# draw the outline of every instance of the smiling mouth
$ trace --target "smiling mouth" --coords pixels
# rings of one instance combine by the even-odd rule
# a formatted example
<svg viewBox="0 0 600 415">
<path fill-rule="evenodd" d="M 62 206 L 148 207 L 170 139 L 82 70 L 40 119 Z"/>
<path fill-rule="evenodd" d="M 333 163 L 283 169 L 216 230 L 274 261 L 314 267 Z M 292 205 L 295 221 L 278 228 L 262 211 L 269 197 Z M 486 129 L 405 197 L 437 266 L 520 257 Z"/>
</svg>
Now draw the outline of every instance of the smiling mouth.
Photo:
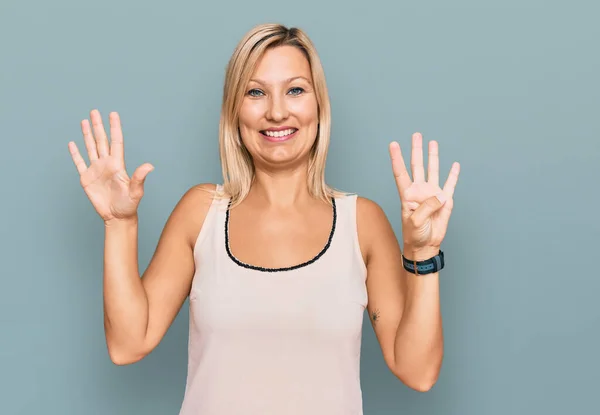
<svg viewBox="0 0 600 415">
<path fill-rule="evenodd" d="M 265 130 L 260 131 L 261 135 L 270 141 L 283 141 L 288 139 L 294 136 L 298 129 L 294 128 L 288 129 L 279 131 Z"/>
</svg>

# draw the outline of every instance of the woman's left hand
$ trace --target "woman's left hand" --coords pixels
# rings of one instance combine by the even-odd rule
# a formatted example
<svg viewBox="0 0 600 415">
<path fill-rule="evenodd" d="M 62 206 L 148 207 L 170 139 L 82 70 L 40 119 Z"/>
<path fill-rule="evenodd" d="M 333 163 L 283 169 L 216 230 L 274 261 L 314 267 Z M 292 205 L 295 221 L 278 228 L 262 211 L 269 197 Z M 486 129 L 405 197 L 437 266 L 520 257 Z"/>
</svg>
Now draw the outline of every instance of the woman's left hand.
<svg viewBox="0 0 600 415">
<path fill-rule="evenodd" d="M 411 159 L 412 181 L 407 170 L 398 142 L 392 142 L 389 147 L 393 171 L 401 201 L 402 235 L 405 250 L 410 259 L 421 260 L 426 259 L 437 253 L 446 233 L 453 206 L 453 196 L 461 165 L 457 162 L 453 163 L 448 177 L 442 190 L 439 185 L 439 162 L 438 143 L 434 141 L 429 141 L 428 152 L 428 170 L 427 181 L 425 177 L 423 157 L 423 139 L 421 134 L 415 133 L 412 137 L 412 150 Z"/>
</svg>

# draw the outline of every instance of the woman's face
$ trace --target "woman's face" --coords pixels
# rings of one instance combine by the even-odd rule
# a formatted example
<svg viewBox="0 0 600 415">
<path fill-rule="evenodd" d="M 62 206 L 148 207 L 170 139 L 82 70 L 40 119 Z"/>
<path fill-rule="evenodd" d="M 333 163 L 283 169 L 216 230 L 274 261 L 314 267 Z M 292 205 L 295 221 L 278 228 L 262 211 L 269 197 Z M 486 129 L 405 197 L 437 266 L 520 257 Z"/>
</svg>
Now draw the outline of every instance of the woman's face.
<svg viewBox="0 0 600 415">
<path fill-rule="evenodd" d="M 318 106 L 312 83 L 311 69 L 308 60 L 298 48 L 291 46 L 282 46 L 267 50 L 262 57 L 246 88 L 239 115 L 239 124 L 242 140 L 252 157 L 256 167 L 287 167 L 299 165 L 307 161 L 311 148 L 315 142 L 318 126 Z"/>
</svg>

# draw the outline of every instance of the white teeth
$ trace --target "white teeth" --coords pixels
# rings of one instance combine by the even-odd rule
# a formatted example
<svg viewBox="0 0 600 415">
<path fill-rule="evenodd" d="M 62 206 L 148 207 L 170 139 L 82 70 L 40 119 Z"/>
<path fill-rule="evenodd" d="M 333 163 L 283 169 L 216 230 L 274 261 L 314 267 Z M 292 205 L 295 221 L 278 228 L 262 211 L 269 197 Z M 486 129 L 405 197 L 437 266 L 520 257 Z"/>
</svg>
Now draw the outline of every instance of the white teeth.
<svg viewBox="0 0 600 415">
<path fill-rule="evenodd" d="M 265 135 L 272 137 L 281 137 L 289 135 L 296 131 L 296 129 L 286 129 L 288 130 L 276 131 L 265 131 Z"/>
</svg>

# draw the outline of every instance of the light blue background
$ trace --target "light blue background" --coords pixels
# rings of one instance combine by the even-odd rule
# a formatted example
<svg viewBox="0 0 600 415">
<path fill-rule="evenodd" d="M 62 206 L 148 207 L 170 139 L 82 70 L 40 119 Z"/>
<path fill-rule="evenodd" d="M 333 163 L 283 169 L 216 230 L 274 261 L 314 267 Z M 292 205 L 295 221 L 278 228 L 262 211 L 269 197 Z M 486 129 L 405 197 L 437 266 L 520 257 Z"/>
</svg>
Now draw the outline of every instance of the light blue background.
<svg viewBox="0 0 600 415">
<path fill-rule="evenodd" d="M 397 140 L 408 151 L 411 133 L 418 131 L 440 143 L 443 179 L 454 160 L 462 163 L 453 216 L 443 246 L 448 260 L 441 281 L 446 346 L 445 359 L 438 384 L 424 395 L 404 387 L 386 368 L 370 325 L 365 318 L 362 369 L 365 414 L 479 415 L 597 413 L 600 331 L 598 251 L 600 230 L 598 185 L 600 72 L 598 2 L 588 1 L 484 1 L 344 2 L 306 1 L 169 2 L 56 0 L 52 2 L 3 0 L 0 6 L 1 239 L 0 342 L 0 414 L 127 414 L 176 414 L 182 400 L 186 373 L 187 303 L 158 349 L 143 361 L 127 368 L 112 365 L 105 349 L 102 315 L 103 226 L 81 189 L 66 146 L 71 139 L 84 149 L 78 122 L 99 107 L 107 124 L 109 111 L 120 111 L 124 126 L 128 170 L 144 162 L 153 163 L 140 213 L 140 267 L 145 270 L 168 214 L 184 191 L 197 182 L 220 182 L 217 133 L 224 68 L 238 39 L 255 24 L 275 21 L 305 29 L 316 44 L 326 70 L 333 111 L 333 133 L 327 171 L 330 184 L 372 198 L 384 208 L 400 237 L 399 199 L 394 186 L 387 150 L 388 141 Z"/>
</svg>

